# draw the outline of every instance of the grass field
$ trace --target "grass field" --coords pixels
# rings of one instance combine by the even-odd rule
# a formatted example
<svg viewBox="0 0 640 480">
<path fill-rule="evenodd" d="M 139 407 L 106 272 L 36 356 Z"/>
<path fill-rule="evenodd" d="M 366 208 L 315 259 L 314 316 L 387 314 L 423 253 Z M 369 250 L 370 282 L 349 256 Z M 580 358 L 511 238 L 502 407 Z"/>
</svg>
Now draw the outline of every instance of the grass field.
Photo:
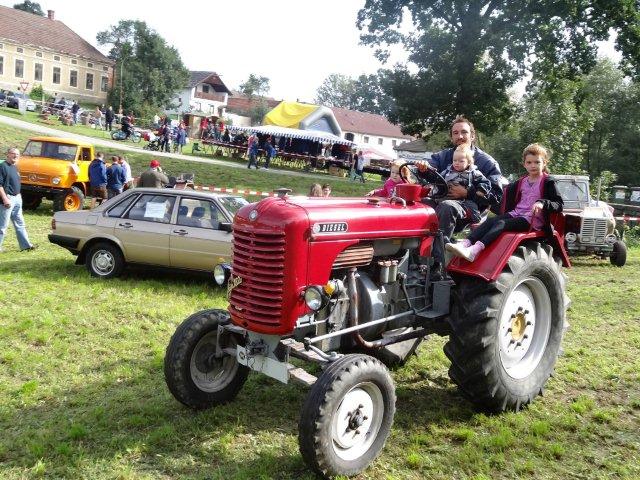
<svg viewBox="0 0 640 480">
<path fill-rule="evenodd" d="M 286 386 L 254 373 L 234 404 L 195 414 L 176 403 L 165 387 L 162 370 L 164 350 L 176 326 L 190 313 L 204 308 L 225 308 L 225 296 L 207 277 L 138 268 L 126 270 L 123 278 L 104 282 L 91 278 L 67 251 L 46 242 L 51 213 L 49 201 L 41 209 L 26 215 L 29 233 L 40 248 L 34 252 L 18 253 L 12 227 L 0 257 L 0 454 L 0 478 L 139 479 L 312 479 L 297 450 L 297 420 L 306 390 L 296 385 Z M 381 457 L 359 479 L 487 478 L 640 478 L 640 249 L 634 248 L 622 270 L 596 259 L 578 259 L 570 271 L 571 322 L 555 377 L 550 380 L 544 396 L 520 413 L 488 416 L 475 412 L 458 393 L 446 375 L 448 364 L 442 352 L 443 339 L 433 337 L 405 367 L 392 373 L 397 387 L 398 409 L 393 432 Z"/>
</svg>

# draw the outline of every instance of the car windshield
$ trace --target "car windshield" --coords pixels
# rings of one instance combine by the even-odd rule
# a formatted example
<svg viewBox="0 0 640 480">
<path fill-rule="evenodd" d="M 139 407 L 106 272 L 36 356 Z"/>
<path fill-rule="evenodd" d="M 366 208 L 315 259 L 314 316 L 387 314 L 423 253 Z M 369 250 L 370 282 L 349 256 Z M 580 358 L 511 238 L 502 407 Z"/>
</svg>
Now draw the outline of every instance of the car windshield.
<svg viewBox="0 0 640 480">
<path fill-rule="evenodd" d="M 573 180 L 563 180 L 557 182 L 557 187 L 560 194 L 564 201 L 567 202 L 580 204 L 581 203 L 589 203 L 588 184 L 584 182 Z"/>
<path fill-rule="evenodd" d="M 37 157 L 44 157 L 58 160 L 71 161 L 76 158 L 77 146 L 73 145 L 58 143 L 43 141 L 29 141 L 22 155 Z"/>
<path fill-rule="evenodd" d="M 242 207 L 249 204 L 247 200 L 242 197 L 234 197 L 228 196 L 230 197 L 218 197 L 218 199 L 225 209 L 230 213 L 232 217 L 235 216 L 236 212 Z"/>
</svg>

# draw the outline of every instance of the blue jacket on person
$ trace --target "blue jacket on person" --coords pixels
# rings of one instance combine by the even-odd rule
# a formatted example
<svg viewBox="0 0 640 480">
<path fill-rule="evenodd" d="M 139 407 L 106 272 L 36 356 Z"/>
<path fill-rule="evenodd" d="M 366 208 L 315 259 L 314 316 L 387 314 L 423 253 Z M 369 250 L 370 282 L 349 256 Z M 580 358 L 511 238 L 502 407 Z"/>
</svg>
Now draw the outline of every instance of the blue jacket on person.
<svg viewBox="0 0 640 480">
<path fill-rule="evenodd" d="M 106 186 L 107 182 L 107 178 L 106 167 L 104 161 L 96 157 L 89 165 L 89 172 L 90 186 L 95 187 Z"/>
<path fill-rule="evenodd" d="M 124 185 L 126 181 L 126 176 L 124 168 L 117 163 L 113 163 L 107 171 L 107 188 L 118 191 L 122 190 Z"/>
<path fill-rule="evenodd" d="M 478 169 L 491 183 L 491 192 L 487 196 L 476 195 L 477 191 L 474 185 L 468 188 L 467 199 L 474 201 L 479 207 L 482 210 L 488 207 L 497 208 L 500 204 L 502 197 L 502 188 L 500 181 L 502 176 L 499 164 L 495 159 L 488 154 L 477 147 L 473 146 L 472 149 L 474 153 L 474 164 Z M 452 164 L 453 160 L 453 155 L 455 148 L 448 148 L 436 153 L 428 160 L 430 165 L 437 169 L 438 173 L 446 170 L 448 166 Z"/>
</svg>

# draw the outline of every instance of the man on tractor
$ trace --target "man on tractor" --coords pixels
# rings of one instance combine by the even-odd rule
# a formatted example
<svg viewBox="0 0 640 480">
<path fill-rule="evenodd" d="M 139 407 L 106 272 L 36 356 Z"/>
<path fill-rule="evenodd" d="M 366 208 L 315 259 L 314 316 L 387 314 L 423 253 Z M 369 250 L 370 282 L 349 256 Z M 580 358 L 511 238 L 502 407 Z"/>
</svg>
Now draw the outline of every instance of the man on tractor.
<svg viewBox="0 0 640 480">
<path fill-rule="evenodd" d="M 500 166 L 495 159 L 475 145 L 476 136 L 474 127 L 472 122 L 463 116 L 458 116 L 453 121 L 450 131 L 450 138 L 454 146 L 433 154 L 428 164 L 439 172 L 442 172 L 453 163 L 454 152 L 459 145 L 469 144 L 473 152 L 475 167 L 491 182 L 491 190 L 486 195 L 479 192 L 472 186 L 468 188 L 462 185 L 450 185 L 447 197 L 438 206 L 437 215 L 444 242 L 435 241 L 433 254 L 434 260 L 434 271 L 439 271 L 444 261 L 443 245 L 451 241 L 451 238 L 455 231 L 459 231 L 472 221 L 472 215 L 463 206 L 462 200 L 467 199 L 476 203 L 482 213 L 491 207 L 499 205 L 502 197 L 501 174 Z"/>
</svg>

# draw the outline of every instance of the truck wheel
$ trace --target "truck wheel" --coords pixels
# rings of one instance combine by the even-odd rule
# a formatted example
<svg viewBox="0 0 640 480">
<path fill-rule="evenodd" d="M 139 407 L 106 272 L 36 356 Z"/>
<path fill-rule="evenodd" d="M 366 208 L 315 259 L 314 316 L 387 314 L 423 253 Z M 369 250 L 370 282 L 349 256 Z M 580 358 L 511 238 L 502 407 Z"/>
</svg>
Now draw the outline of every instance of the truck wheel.
<svg viewBox="0 0 640 480">
<path fill-rule="evenodd" d="M 166 384 L 175 398 L 188 407 L 199 410 L 226 403 L 234 399 L 246 381 L 249 371 L 247 367 L 238 363 L 236 357 L 225 354 L 219 358 L 214 355 L 217 343 L 223 348 L 237 346 L 237 338 L 232 334 L 226 331 L 222 338 L 218 339 L 218 325 L 229 324 L 229 315 L 225 310 L 213 309 L 198 312 L 190 316 L 181 324 L 173 335 L 167 347 L 164 362 L 164 372 Z"/>
<path fill-rule="evenodd" d="M 299 444 L 302 457 L 309 466 L 318 473 L 326 477 L 338 475 L 353 476 L 364 470 L 380 453 L 390 432 L 395 411 L 395 391 L 393 382 L 387 369 L 377 359 L 361 354 L 351 354 L 342 357 L 329 365 L 309 391 L 302 409 L 299 424 Z"/>
<path fill-rule="evenodd" d="M 41 196 L 29 193 L 22 193 L 22 203 L 23 209 L 28 210 L 36 210 L 41 204 L 42 200 Z"/>
<path fill-rule="evenodd" d="M 118 247 L 109 243 L 97 243 L 89 248 L 87 253 L 85 265 L 90 274 L 95 277 L 107 279 L 119 276 L 122 272 L 125 263 L 122 253 Z"/>
<path fill-rule="evenodd" d="M 72 211 L 81 210 L 83 206 L 85 197 L 82 191 L 76 187 L 69 188 L 54 197 L 53 202 L 53 211 Z"/>
<path fill-rule="evenodd" d="M 565 293 L 565 278 L 559 264 L 554 260 L 551 246 L 535 244 L 530 247 L 521 246 L 510 258 L 505 268 L 495 282 L 487 282 L 474 277 L 463 280 L 455 295 L 450 322 L 452 332 L 443 350 L 452 363 L 448 375 L 460 389 L 464 396 L 481 408 L 495 412 L 518 409 L 532 401 L 542 390 L 552 372 L 560 351 L 562 337 L 565 329 L 565 313 L 569 303 Z"/>
<path fill-rule="evenodd" d="M 620 267 L 624 266 L 626 262 L 627 254 L 627 250 L 626 245 L 622 240 L 617 240 L 613 245 L 613 250 L 610 256 L 610 263 L 615 266 Z"/>
</svg>

